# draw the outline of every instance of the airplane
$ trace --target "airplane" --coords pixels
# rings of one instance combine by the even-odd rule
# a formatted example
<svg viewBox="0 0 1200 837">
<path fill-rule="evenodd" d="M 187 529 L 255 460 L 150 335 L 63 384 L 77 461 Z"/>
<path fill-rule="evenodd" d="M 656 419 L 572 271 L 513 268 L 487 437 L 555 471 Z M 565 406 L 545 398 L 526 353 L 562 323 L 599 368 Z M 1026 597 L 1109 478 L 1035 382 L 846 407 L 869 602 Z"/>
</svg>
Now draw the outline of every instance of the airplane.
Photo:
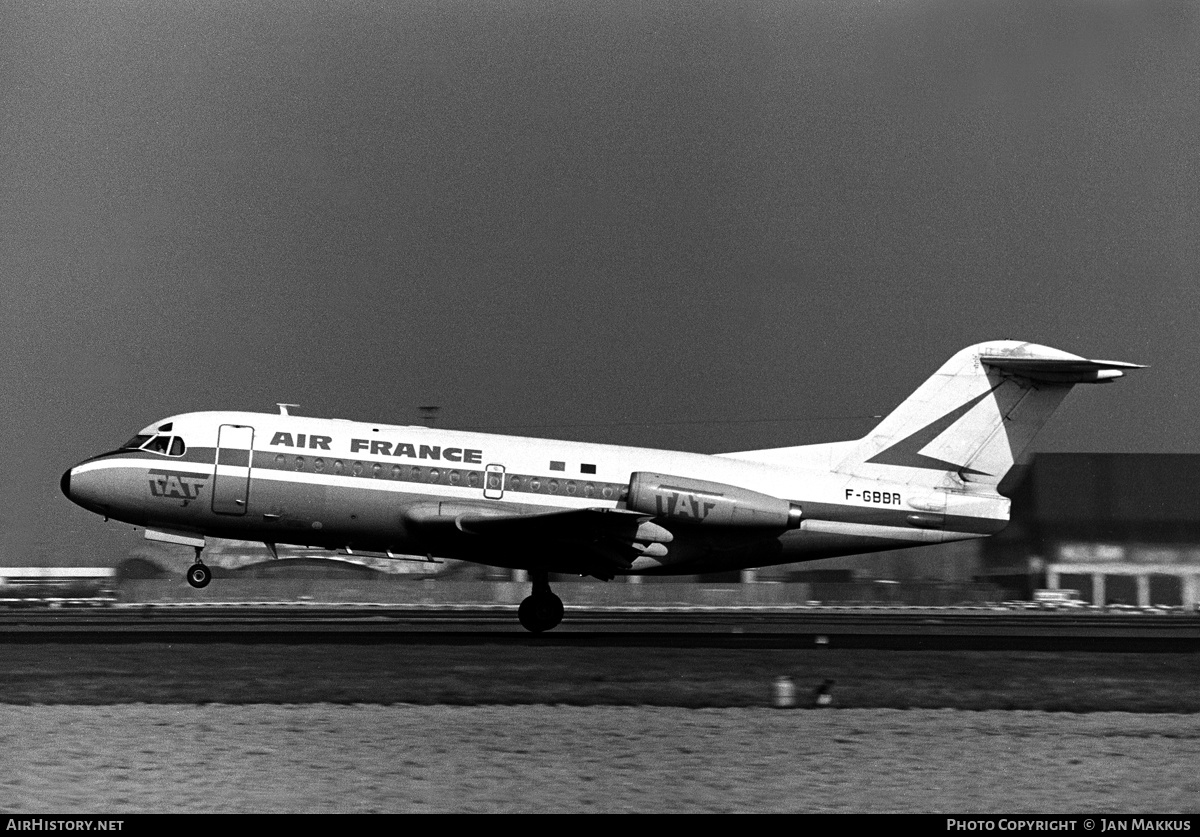
<svg viewBox="0 0 1200 837">
<path fill-rule="evenodd" d="M 1139 364 L 1089 359 L 1037 344 L 1007 340 L 978 343 L 958 352 L 867 435 L 857 440 L 712 455 L 292 415 L 282 403 L 278 413 L 192 411 L 149 424 L 118 449 L 89 458 L 62 474 L 61 489 L 71 501 L 97 514 L 145 528 L 147 538 L 194 547 L 196 559 L 185 575 L 192 587 L 205 588 L 212 576 L 201 555 L 207 537 L 261 541 L 278 557 L 277 544 L 402 556 L 454 559 L 528 571 L 533 587 L 518 609 L 519 623 L 534 633 L 554 628 L 563 620 L 564 604 L 550 589 L 549 573 L 576 574 L 609 580 L 619 575 L 704 574 L 986 537 L 1008 524 L 1010 501 L 1000 491 L 1000 482 L 1074 384 L 1111 382 Z"/>
</svg>

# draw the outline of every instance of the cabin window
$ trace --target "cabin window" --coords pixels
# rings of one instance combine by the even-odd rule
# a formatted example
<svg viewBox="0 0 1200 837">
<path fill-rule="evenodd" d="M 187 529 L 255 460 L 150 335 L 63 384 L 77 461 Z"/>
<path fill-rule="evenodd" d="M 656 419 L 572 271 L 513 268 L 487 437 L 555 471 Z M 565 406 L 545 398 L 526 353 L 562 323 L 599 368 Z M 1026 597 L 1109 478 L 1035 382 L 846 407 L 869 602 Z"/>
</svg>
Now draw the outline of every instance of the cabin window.
<svg viewBox="0 0 1200 837">
<path fill-rule="evenodd" d="M 296 456 L 294 464 L 295 470 L 299 471 L 304 469 L 305 463 L 304 457 Z"/>
<path fill-rule="evenodd" d="M 314 461 L 314 470 L 317 472 L 323 472 L 325 467 L 325 463 L 323 458 L 316 458 Z"/>
</svg>

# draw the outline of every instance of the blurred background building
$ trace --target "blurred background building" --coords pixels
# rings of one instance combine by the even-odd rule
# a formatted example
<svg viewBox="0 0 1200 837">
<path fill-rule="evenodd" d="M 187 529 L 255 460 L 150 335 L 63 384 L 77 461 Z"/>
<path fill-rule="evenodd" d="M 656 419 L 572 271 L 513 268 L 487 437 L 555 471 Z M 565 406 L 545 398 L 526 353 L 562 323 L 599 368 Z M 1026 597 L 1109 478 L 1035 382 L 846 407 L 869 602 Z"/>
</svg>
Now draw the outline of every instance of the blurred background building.
<svg viewBox="0 0 1200 837">
<path fill-rule="evenodd" d="M 1040 454 L 1020 474 L 1012 490 L 1012 522 L 1003 532 L 981 543 L 981 577 L 1006 588 L 1027 593 L 1031 584 L 1078 589 L 1085 600 L 1100 604 L 1195 604 L 1200 598 L 1200 504 L 1196 492 L 1200 481 L 1200 455 L 1170 454 Z"/>
<path fill-rule="evenodd" d="M 1027 600 L 1041 587 L 1076 589 L 1084 601 L 1096 604 L 1163 605 L 1196 605 L 1200 599 L 1200 455 L 1176 454 L 1045 453 L 1014 470 L 1001 489 L 1012 499 L 1011 523 L 992 538 L 759 570 L 756 578 L 810 582 L 815 598 L 861 597 L 863 587 L 873 584 L 891 590 L 891 598 L 917 604 L 923 599 L 947 603 L 959 591 L 964 599 Z"/>
</svg>

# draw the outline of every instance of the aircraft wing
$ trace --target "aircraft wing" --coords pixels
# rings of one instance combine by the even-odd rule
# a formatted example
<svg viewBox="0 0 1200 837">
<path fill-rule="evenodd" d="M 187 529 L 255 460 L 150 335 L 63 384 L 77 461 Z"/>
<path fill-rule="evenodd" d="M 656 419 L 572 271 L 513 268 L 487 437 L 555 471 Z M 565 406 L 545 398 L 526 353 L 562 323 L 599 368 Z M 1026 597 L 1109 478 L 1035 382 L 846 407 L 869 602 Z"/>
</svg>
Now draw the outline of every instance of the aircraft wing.
<svg viewBox="0 0 1200 837">
<path fill-rule="evenodd" d="M 593 509 L 570 510 L 536 514 L 498 516 L 485 514 L 463 514 L 458 520 L 460 530 L 475 534 L 489 534 L 507 537 L 537 537 L 576 540 L 607 536 L 622 536 L 635 537 L 640 524 L 651 519 L 651 515 L 619 509 L 598 508 Z"/>
<path fill-rule="evenodd" d="M 601 574 L 605 565 L 628 570 L 636 558 L 645 555 L 659 557 L 666 554 L 666 546 L 674 537 L 668 530 L 652 522 L 652 515 L 622 509 L 600 508 L 557 511 L 542 513 L 498 513 L 493 510 L 459 506 L 455 504 L 439 503 L 418 506 L 407 511 L 404 517 L 419 529 L 444 535 L 457 534 L 491 539 L 499 543 L 520 543 L 543 546 L 548 543 L 559 543 L 580 549 L 590 566 L 600 565 Z"/>
</svg>

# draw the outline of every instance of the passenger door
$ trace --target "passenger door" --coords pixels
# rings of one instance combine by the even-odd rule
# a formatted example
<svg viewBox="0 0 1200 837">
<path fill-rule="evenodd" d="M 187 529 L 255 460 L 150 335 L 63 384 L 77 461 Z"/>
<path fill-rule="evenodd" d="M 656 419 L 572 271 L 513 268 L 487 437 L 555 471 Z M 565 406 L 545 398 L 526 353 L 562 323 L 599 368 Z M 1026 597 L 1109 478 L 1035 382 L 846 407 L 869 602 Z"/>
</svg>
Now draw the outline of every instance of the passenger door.
<svg viewBox="0 0 1200 837">
<path fill-rule="evenodd" d="M 227 424 L 220 426 L 216 453 L 212 508 L 215 513 L 231 515 L 244 515 L 247 509 L 254 433 L 253 427 Z"/>
</svg>

